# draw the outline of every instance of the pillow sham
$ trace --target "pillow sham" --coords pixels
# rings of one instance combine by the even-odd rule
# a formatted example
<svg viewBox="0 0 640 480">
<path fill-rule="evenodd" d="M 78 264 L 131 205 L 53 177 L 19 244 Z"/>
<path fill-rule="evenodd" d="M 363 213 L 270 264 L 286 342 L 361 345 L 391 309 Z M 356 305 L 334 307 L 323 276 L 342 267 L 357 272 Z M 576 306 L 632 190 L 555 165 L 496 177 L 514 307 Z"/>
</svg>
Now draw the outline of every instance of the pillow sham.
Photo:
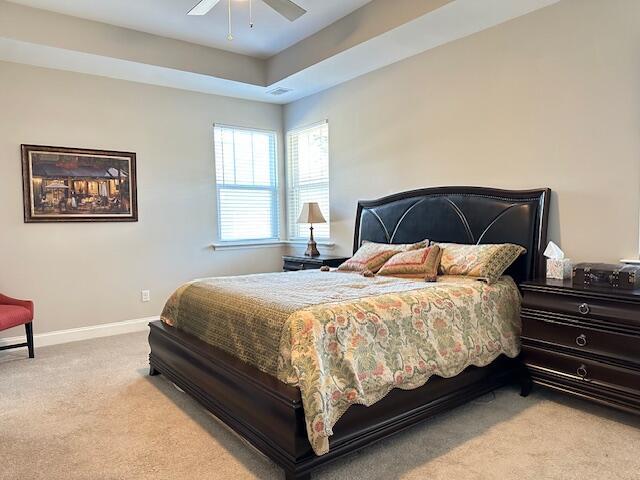
<svg viewBox="0 0 640 480">
<path fill-rule="evenodd" d="M 435 245 L 434 246 L 401 252 L 391 257 L 378 271 L 378 275 L 405 278 L 418 278 L 430 282 L 436 281 L 441 255 L 441 250 L 439 246 Z"/>
<path fill-rule="evenodd" d="M 443 250 L 438 273 L 446 275 L 461 275 L 477 277 L 483 279 L 489 283 L 493 283 L 499 279 L 507 269 L 526 249 L 521 246 L 507 243 L 503 244 L 490 244 L 474 245 L 447 243 L 436 243 Z"/>
<path fill-rule="evenodd" d="M 338 267 L 338 271 L 362 272 L 368 270 L 375 274 L 392 256 L 398 253 L 410 250 L 414 250 L 428 245 L 429 240 L 425 240 L 414 244 L 384 244 L 372 242 L 364 242 L 361 246 L 351 258 L 343 263 Z"/>
</svg>

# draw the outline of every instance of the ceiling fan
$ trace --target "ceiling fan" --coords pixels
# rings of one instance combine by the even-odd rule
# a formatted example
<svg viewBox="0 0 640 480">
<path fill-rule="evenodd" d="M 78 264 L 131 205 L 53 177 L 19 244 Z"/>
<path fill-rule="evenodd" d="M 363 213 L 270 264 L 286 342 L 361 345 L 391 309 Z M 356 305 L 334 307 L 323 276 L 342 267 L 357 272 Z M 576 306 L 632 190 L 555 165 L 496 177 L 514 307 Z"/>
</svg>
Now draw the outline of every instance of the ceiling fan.
<svg viewBox="0 0 640 480">
<path fill-rule="evenodd" d="M 292 1 L 290 0 L 261 0 L 278 13 L 290 21 L 294 21 L 306 13 L 307 11 Z M 204 15 L 210 11 L 221 0 L 200 0 L 188 13 L 188 15 Z"/>
</svg>

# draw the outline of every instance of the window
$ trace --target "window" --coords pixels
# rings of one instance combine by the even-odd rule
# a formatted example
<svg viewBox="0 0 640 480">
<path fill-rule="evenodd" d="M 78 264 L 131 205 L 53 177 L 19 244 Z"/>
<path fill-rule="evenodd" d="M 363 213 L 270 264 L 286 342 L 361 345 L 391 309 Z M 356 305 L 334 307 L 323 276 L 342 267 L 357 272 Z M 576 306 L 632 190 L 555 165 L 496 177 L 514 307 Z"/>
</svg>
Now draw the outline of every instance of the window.
<svg viewBox="0 0 640 480">
<path fill-rule="evenodd" d="M 279 217 L 276 150 L 276 132 L 255 130 L 219 125 L 215 125 L 214 132 L 218 220 L 218 241 L 272 240 L 279 238 Z"/>
<path fill-rule="evenodd" d="M 287 158 L 287 178 L 288 182 L 287 203 L 289 240 L 308 239 L 310 226 L 296 223 L 303 204 L 307 202 L 317 202 L 327 222 L 323 224 L 314 225 L 314 238 L 319 239 L 329 239 L 330 235 L 329 217 L 330 213 L 329 204 L 329 166 L 328 143 L 328 122 L 324 122 L 292 131 L 287 134 Z"/>
</svg>

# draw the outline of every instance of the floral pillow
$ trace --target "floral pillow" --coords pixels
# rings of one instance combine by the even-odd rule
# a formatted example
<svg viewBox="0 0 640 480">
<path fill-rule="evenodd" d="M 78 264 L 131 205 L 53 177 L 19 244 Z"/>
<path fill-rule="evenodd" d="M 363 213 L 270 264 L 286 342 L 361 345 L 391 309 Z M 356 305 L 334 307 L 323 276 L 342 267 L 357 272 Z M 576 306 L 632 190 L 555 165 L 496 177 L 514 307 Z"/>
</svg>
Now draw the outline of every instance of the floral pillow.
<svg viewBox="0 0 640 480">
<path fill-rule="evenodd" d="M 418 249 L 427 245 L 429 241 L 426 240 L 415 244 L 385 244 L 370 242 L 364 242 L 353 256 L 338 267 L 339 271 L 363 272 L 368 271 L 375 273 L 392 257 L 401 252 Z"/>
<path fill-rule="evenodd" d="M 447 243 L 436 243 L 443 250 L 439 270 L 439 274 L 474 276 L 485 280 L 489 283 L 494 283 L 518 257 L 527 250 L 523 247 L 513 244 L 492 244 L 474 245 Z"/>
<path fill-rule="evenodd" d="M 436 280 L 441 256 L 441 250 L 439 246 L 435 245 L 430 247 L 422 248 L 399 253 L 391 257 L 381 268 L 378 272 L 378 275 L 399 277 L 404 278 L 418 278 L 431 282 Z"/>
</svg>

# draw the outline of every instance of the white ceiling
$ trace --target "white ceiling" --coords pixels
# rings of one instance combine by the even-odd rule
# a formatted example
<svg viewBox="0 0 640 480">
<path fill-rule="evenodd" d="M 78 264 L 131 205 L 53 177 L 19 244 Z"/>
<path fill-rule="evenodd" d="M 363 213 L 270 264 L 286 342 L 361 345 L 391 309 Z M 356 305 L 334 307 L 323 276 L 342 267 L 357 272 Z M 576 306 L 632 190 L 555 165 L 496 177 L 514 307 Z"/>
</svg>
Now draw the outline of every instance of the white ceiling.
<svg viewBox="0 0 640 480">
<path fill-rule="evenodd" d="M 206 15 L 201 17 L 187 16 L 188 12 L 198 0 L 9 0 L 15 3 L 115 25 L 167 37 L 263 58 L 269 57 L 304 39 L 368 3 L 371 0 L 294 0 L 309 12 L 294 22 L 290 22 L 275 12 L 260 0 L 253 0 L 253 14 L 254 28 L 250 29 L 248 23 L 248 0 L 232 0 L 232 27 L 235 40 L 227 41 L 227 0 L 222 0 Z"/>
</svg>

